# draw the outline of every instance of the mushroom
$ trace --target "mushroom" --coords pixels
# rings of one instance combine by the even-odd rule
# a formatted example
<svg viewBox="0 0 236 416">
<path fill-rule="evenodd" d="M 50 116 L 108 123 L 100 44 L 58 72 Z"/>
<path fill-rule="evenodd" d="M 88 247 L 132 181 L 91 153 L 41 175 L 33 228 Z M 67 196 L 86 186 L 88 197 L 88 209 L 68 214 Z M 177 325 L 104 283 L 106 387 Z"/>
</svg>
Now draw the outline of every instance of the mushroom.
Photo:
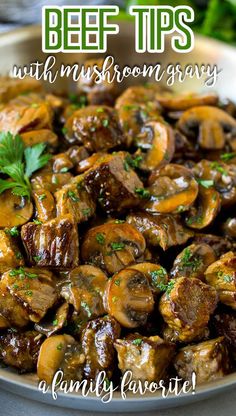
<svg viewBox="0 0 236 416">
<path fill-rule="evenodd" d="M 84 146 L 90 153 L 104 151 L 117 148 L 123 143 L 124 139 L 117 120 L 116 114 L 112 108 L 105 106 L 100 107 L 98 106 L 87 106 L 76 111 L 66 120 L 65 127 L 66 132 L 65 134 L 67 141 L 71 143 L 77 143 Z"/>
<path fill-rule="evenodd" d="M 151 198 L 145 203 L 145 210 L 152 213 L 176 213 L 188 210 L 198 195 L 198 185 L 191 171 L 183 166 L 176 164 L 170 164 L 153 173 L 151 180 L 151 185 L 148 189 Z"/>
<path fill-rule="evenodd" d="M 197 278 L 204 281 L 204 273 L 208 266 L 214 262 L 217 258 L 215 253 L 213 249 L 209 245 L 205 244 L 192 244 L 187 247 L 177 256 L 175 260 L 172 268 L 170 274 L 171 277 L 174 278 L 182 277 Z"/>
<path fill-rule="evenodd" d="M 222 255 L 220 259 L 210 265 L 207 269 L 205 273 L 205 278 L 208 283 L 215 288 L 218 293 L 220 301 L 224 304 L 229 306 L 236 310 L 236 257 L 234 252 L 229 252 Z"/>
<path fill-rule="evenodd" d="M 5 190 L 0 196 L 0 227 L 4 227 L 11 228 L 15 226 L 19 226 L 24 224 L 29 221 L 33 214 L 33 206 L 31 202 L 26 198 L 20 197 L 12 193 L 11 190 Z"/>
<path fill-rule="evenodd" d="M 69 272 L 66 280 L 61 289 L 61 296 L 69 303 L 73 305 L 75 310 L 83 320 L 87 321 L 88 319 L 92 319 L 103 315 L 105 312 L 103 304 L 103 297 L 107 281 L 107 277 L 103 271 L 97 267 L 90 265 L 82 265 Z"/>
<path fill-rule="evenodd" d="M 191 207 L 186 216 L 185 221 L 187 225 L 191 228 L 196 229 L 202 229 L 206 227 L 212 223 L 220 210 L 221 206 L 221 201 L 220 194 L 213 187 L 207 188 L 200 185 L 199 188 L 199 192 L 198 197 L 195 204 Z M 212 181 L 202 181 L 206 183 Z"/>
<path fill-rule="evenodd" d="M 192 136 L 195 129 L 198 128 L 199 132 L 198 142 L 200 147 L 207 150 L 223 149 L 225 145 L 225 133 L 230 133 L 235 136 L 236 130 L 236 120 L 224 111 L 218 108 L 209 106 L 198 106 L 185 111 L 178 121 L 177 126 L 182 132 L 188 136 Z"/>
<path fill-rule="evenodd" d="M 68 303 L 63 303 L 56 311 L 56 312 L 53 318 L 48 322 L 41 322 L 37 324 L 35 324 L 35 329 L 39 332 L 47 336 L 48 337 L 62 329 L 64 325 L 66 325 L 68 313 L 69 311 L 69 307 Z"/>
<path fill-rule="evenodd" d="M 138 271 L 144 274 L 145 276 L 149 281 L 152 290 L 155 295 L 157 295 L 161 293 L 162 292 L 162 288 L 168 283 L 168 275 L 166 270 L 160 265 L 147 262 L 143 263 L 138 263 L 134 265 L 129 266 L 130 269 L 133 269 Z"/>
<path fill-rule="evenodd" d="M 189 109 L 193 107 L 202 106 L 208 106 L 212 105 L 213 106 L 217 105 L 218 101 L 218 96 L 212 93 L 206 94 L 202 94 L 202 95 L 194 93 L 189 93 L 175 94 L 168 92 L 160 94 L 161 95 L 157 94 L 156 97 L 161 106 L 166 110 L 171 111 L 184 111 Z"/>
<path fill-rule="evenodd" d="M 31 147 L 39 143 L 47 143 L 48 147 L 53 149 L 57 147 L 58 143 L 58 138 L 56 134 L 51 130 L 47 129 L 42 129 L 38 130 L 34 130 L 26 132 L 21 134 L 21 138 L 26 147 L 30 146 Z"/>
<path fill-rule="evenodd" d="M 79 345 L 72 336 L 65 334 L 62 335 L 55 335 L 50 337 L 45 340 L 41 346 L 38 359 L 37 366 L 37 373 L 39 380 L 44 380 L 50 385 L 56 372 L 56 371 L 64 366 L 68 368 L 69 366 L 69 354 L 74 347 L 78 349 L 77 359 L 74 363 L 77 377 L 81 370 L 81 366 L 84 361 L 84 356 L 79 350 Z M 66 379 L 66 374 L 64 371 L 64 376 Z"/>
<path fill-rule="evenodd" d="M 223 230 L 226 235 L 233 238 L 236 238 L 236 218 L 234 217 L 232 218 L 228 218 L 224 224 L 223 225 Z"/>
<path fill-rule="evenodd" d="M 5 317 L 0 314 L 0 330 L 10 328 L 11 326 L 10 322 L 8 322 L 8 321 Z"/>
<path fill-rule="evenodd" d="M 193 171 L 194 174 L 200 184 L 203 183 L 205 187 L 210 187 L 214 185 L 214 187 L 219 193 L 221 198 L 221 202 L 222 206 L 230 206 L 236 203 L 236 165 L 232 164 L 226 164 L 222 162 L 214 161 L 202 160 L 194 166 Z M 208 183 L 211 182 L 211 185 Z"/>
<path fill-rule="evenodd" d="M 145 250 L 146 246 L 145 240 L 141 233 L 138 231 L 132 225 L 125 223 L 115 223 L 109 223 L 89 229 L 85 236 L 81 250 L 81 255 L 84 262 L 93 264 L 100 267 L 110 275 L 135 262 L 135 260 L 141 257 Z"/>
<path fill-rule="evenodd" d="M 140 164 L 140 168 L 149 171 L 156 169 L 170 162 L 174 154 L 175 148 L 175 139 L 173 131 L 171 127 L 167 123 L 163 123 L 155 121 L 151 121 L 144 125 L 140 133 L 136 138 L 135 143 L 136 146 L 141 149 L 143 158 L 142 162 Z"/>
<path fill-rule="evenodd" d="M 157 100 L 155 100 L 155 95 L 159 88 L 154 85 L 148 86 L 134 86 L 130 87 L 123 92 L 116 101 L 115 107 L 117 111 L 118 116 L 121 127 L 126 139 L 127 146 L 129 147 L 133 144 L 134 140 L 140 132 L 143 125 L 149 121 L 153 120 L 158 121 L 162 121 L 162 117 L 160 115 L 160 106 Z"/>
<path fill-rule="evenodd" d="M 76 166 L 76 172 L 79 174 L 83 173 L 94 166 L 98 161 L 100 159 L 104 156 L 104 153 L 100 152 L 96 153 L 94 153 L 90 156 L 80 161 Z"/>
<path fill-rule="evenodd" d="M 105 295 L 105 305 L 109 314 L 115 318 L 121 325 L 127 328 L 136 328 L 145 325 L 149 314 L 151 313 L 154 307 L 154 300 L 148 278 L 144 274 L 137 270 L 128 268 L 122 270 L 111 278 L 108 283 Z"/>
</svg>

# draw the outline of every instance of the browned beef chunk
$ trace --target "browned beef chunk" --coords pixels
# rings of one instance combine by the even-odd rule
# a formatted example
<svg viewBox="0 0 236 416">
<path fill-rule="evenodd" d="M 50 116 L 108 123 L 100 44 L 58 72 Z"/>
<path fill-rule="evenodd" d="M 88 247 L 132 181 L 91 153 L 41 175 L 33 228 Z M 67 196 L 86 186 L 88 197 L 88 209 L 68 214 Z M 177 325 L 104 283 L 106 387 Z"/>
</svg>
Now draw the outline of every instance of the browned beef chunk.
<svg viewBox="0 0 236 416">
<path fill-rule="evenodd" d="M 185 347 L 179 351 L 173 362 L 179 376 L 185 380 L 191 380 L 193 371 L 196 373 L 197 384 L 199 384 L 217 379 L 222 377 L 230 371 L 230 365 L 227 348 L 225 343 L 224 336 L 216 339 L 206 341 L 199 344 Z"/>
<path fill-rule="evenodd" d="M 85 147 L 90 152 L 98 152 L 116 148 L 124 142 L 124 138 L 120 129 L 118 123 L 114 110 L 109 107 L 89 106 L 78 110 L 72 114 L 66 122 L 65 127 L 66 133 L 66 137 L 69 142 L 76 143 Z"/>
<path fill-rule="evenodd" d="M 13 269 L 3 274 L 1 283 L 5 285 L 11 296 L 14 298 L 24 307 L 28 314 L 30 320 L 37 322 L 44 317 L 48 310 L 53 306 L 57 299 L 55 284 L 52 273 L 48 271 L 35 268 L 27 268 L 22 267 L 15 269 Z M 6 318 L 8 319 L 7 313 Z"/>
<path fill-rule="evenodd" d="M 227 308 L 222 309 L 218 309 L 214 315 L 211 322 L 214 329 L 214 330 L 218 336 L 224 336 L 227 344 L 231 353 L 235 360 L 236 360 L 236 312 L 235 310 L 231 310 Z"/>
<path fill-rule="evenodd" d="M 36 368 L 37 360 L 40 346 L 43 340 L 43 336 L 35 331 L 16 332 L 16 331 L 9 330 L 6 334 L 2 334 L 0 337 L 0 357 L 6 365 L 9 365 L 16 368 L 22 372 L 27 372 L 34 371 Z"/>
<path fill-rule="evenodd" d="M 118 363 L 120 370 L 124 373 L 129 369 L 132 373 L 132 378 L 137 380 L 153 382 L 154 381 L 158 381 L 165 378 L 167 371 L 175 352 L 175 345 L 163 340 L 158 336 L 146 337 L 134 333 L 129 335 L 124 339 L 117 339 L 115 342 L 115 347 L 118 353 Z"/>
<path fill-rule="evenodd" d="M 97 199 L 103 209 L 108 213 L 125 211 L 125 209 L 132 208 L 138 205 L 142 202 L 139 195 L 140 189 L 143 189 L 143 185 L 135 172 L 131 169 L 125 171 L 124 158 L 122 152 L 114 155 L 107 155 L 102 158 L 88 171 L 84 174 L 84 183 L 86 188 L 91 194 L 93 198 Z"/>
<path fill-rule="evenodd" d="M 160 246 L 164 251 L 170 247 L 186 243 L 189 238 L 193 236 L 193 232 L 183 226 L 180 220 L 179 216 L 175 216 L 170 214 L 163 214 L 153 215 L 146 213 L 140 212 L 128 214 L 127 221 L 135 227 L 142 233 L 146 240 L 147 245 L 157 247 L 155 246 Z"/>
<path fill-rule="evenodd" d="M 106 316 L 106 317 L 97 319 L 89 322 L 83 332 L 82 337 L 82 345 L 85 356 L 85 361 L 84 374 L 86 378 L 96 378 L 99 371 L 106 371 L 108 378 L 112 376 L 112 374 L 114 367 L 115 351 L 114 346 L 114 342 L 120 335 L 120 326 L 112 317 Z"/>
<path fill-rule="evenodd" d="M 7 102 L 19 95 L 27 94 L 34 91 L 35 92 L 41 91 L 41 84 L 33 78 L 29 77 L 22 80 L 16 78 L 4 77 L 0 77 L 0 102 L 6 103 Z"/>
<path fill-rule="evenodd" d="M 0 230 L 0 273 L 3 273 L 9 269 L 20 266 L 24 266 L 24 260 L 22 255 L 13 238 L 7 233 L 11 230 Z"/>
<path fill-rule="evenodd" d="M 55 193 L 55 195 L 57 206 L 57 215 L 62 216 L 69 214 L 71 215 L 76 223 L 79 223 L 87 220 L 94 215 L 96 207 L 91 195 L 87 192 L 84 186 L 83 181 L 83 176 L 82 175 L 74 177 L 68 184 L 63 186 L 60 190 Z"/>
<path fill-rule="evenodd" d="M 31 264 L 36 264 L 40 267 L 71 268 L 78 266 L 78 235 L 77 228 L 73 221 L 72 216 L 66 216 L 57 218 L 42 224 L 38 224 L 33 222 L 25 224 L 21 231 L 21 235 L 24 246 Z"/>
<path fill-rule="evenodd" d="M 186 342 L 190 342 L 198 336 L 207 325 L 211 315 L 214 311 L 216 307 L 218 299 L 217 294 L 215 289 L 195 278 L 180 277 L 180 278 L 171 281 L 172 285 L 162 297 L 159 304 L 159 308 L 165 322 L 173 329 L 179 331 L 179 339 Z"/>
</svg>

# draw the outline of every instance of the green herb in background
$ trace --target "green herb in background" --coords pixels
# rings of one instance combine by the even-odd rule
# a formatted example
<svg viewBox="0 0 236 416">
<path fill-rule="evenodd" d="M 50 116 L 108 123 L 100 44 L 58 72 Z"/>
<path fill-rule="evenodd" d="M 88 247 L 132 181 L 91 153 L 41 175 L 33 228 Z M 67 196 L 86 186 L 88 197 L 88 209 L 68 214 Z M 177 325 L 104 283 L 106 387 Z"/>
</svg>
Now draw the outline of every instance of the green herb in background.
<svg viewBox="0 0 236 416">
<path fill-rule="evenodd" d="M 126 10 L 121 11 L 119 16 L 121 20 L 132 20 L 132 16 L 129 16 L 128 12 L 131 5 L 167 5 L 171 6 L 186 5 L 193 7 L 195 14 L 195 23 L 191 26 L 195 31 L 206 36 L 210 36 L 229 43 L 236 44 L 236 0 L 174 0 L 170 1 L 164 0 L 126 0 L 125 2 Z"/>
</svg>

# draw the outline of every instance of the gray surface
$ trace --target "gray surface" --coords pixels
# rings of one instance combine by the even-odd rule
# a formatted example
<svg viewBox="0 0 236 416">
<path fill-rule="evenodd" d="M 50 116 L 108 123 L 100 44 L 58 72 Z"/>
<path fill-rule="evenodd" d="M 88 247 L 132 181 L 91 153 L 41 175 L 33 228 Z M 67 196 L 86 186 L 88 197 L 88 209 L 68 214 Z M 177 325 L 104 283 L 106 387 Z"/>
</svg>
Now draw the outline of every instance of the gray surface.
<svg viewBox="0 0 236 416">
<path fill-rule="evenodd" d="M 236 412 L 236 395 L 234 391 L 220 395 L 212 399 L 209 399 L 201 402 L 186 406 L 164 410 L 146 413 L 142 413 L 142 416 L 188 416 L 233 416 Z M 4 391 L 0 391 L 0 416 L 24 416 L 28 415 L 39 416 L 63 416 L 67 415 L 72 416 L 91 416 L 95 414 L 90 412 L 83 412 L 76 410 L 70 410 L 62 408 L 54 408 L 51 406 L 27 400 Z M 123 416 L 131 415 L 126 413 L 122 413 Z M 122 414 L 116 413 L 117 416 Z"/>
</svg>

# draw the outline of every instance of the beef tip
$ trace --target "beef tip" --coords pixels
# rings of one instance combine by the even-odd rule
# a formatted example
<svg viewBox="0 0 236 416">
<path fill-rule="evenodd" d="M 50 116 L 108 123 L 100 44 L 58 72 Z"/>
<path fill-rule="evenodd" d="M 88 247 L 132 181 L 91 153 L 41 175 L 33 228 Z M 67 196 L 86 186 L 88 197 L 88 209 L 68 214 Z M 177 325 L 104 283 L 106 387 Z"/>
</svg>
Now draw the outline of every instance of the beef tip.
<svg viewBox="0 0 236 416">
<path fill-rule="evenodd" d="M 40 346 L 43 340 L 43 336 L 35 331 L 28 331 L 20 332 L 9 330 L 6 334 L 0 335 L 0 357 L 4 364 L 11 366 L 18 369 L 21 373 L 34 371 L 36 367 L 38 356 Z"/>
<path fill-rule="evenodd" d="M 82 351 L 81 345 L 71 336 L 66 334 L 60 335 L 54 335 L 46 339 L 42 344 L 40 348 L 38 360 L 37 365 L 37 373 L 39 380 L 45 380 L 49 384 L 51 383 L 55 374 L 57 370 L 61 369 L 63 372 L 65 380 L 76 380 L 81 381 L 83 374 L 83 366 L 85 357 Z"/>
<path fill-rule="evenodd" d="M 48 129 L 52 129 L 52 111 L 50 107 L 47 103 L 43 102 L 34 102 L 28 103 L 18 102 L 12 101 L 5 105 L 0 111 L 0 131 L 11 132 L 13 135 L 23 133 L 34 130 Z"/>
<path fill-rule="evenodd" d="M 0 275 L 9 269 L 16 267 L 24 265 L 24 261 L 23 257 L 16 244 L 13 238 L 7 233 L 11 231 L 9 230 L 0 230 Z"/>
<path fill-rule="evenodd" d="M 115 362 L 115 353 L 114 342 L 120 335 L 120 326 L 111 316 L 105 316 L 105 317 L 90 321 L 87 325 L 82 334 L 82 345 L 85 356 L 84 376 L 89 379 L 95 379 L 100 371 L 105 371 L 109 379 L 112 375 Z"/>
<path fill-rule="evenodd" d="M 163 214 L 153 215 L 139 211 L 134 213 L 129 214 L 127 218 L 127 222 L 134 226 L 142 233 L 146 240 L 148 246 L 161 247 L 164 251 L 170 247 L 186 243 L 189 238 L 193 236 L 193 232 L 183 226 L 180 220 L 180 217 L 169 214 Z"/>
<path fill-rule="evenodd" d="M 114 223 L 109 223 L 89 229 L 84 238 L 81 249 L 82 260 L 86 263 L 91 263 L 101 268 L 110 275 L 135 262 L 135 260 L 141 257 L 145 250 L 146 245 L 145 240 L 141 233 L 132 226 L 126 223 L 120 223 L 112 222 Z"/>
<path fill-rule="evenodd" d="M 105 314 L 105 310 L 103 304 L 103 297 L 107 281 L 107 277 L 101 269 L 90 265 L 82 265 L 69 272 L 67 277 L 61 287 L 61 296 L 64 297 L 67 302 L 73 305 L 76 312 L 82 320 L 86 321 L 100 316 Z"/>
<path fill-rule="evenodd" d="M 3 329 L 6 328 L 14 327 L 21 328 L 26 327 L 29 322 L 29 316 L 27 310 L 17 297 L 12 296 L 7 285 L 7 281 L 1 280 L 0 283 L 0 312 L 1 320 L 3 319 L 2 326 L 3 324 Z"/>
<path fill-rule="evenodd" d="M 27 147 L 31 147 L 39 143 L 46 143 L 49 149 L 53 149 L 57 147 L 58 142 L 58 138 L 56 134 L 52 131 L 49 129 L 41 129 L 39 130 L 34 130 L 23 133 L 21 135 L 22 140 Z"/>
<path fill-rule="evenodd" d="M 63 216 L 69 214 L 73 217 L 73 220 L 77 223 L 87 221 L 90 217 L 94 215 L 96 207 L 91 195 L 87 191 L 84 186 L 83 180 L 83 176 L 81 175 L 76 177 L 75 177 L 67 184 L 63 186 L 60 190 L 55 193 L 55 197 L 57 206 L 57 216 Z"/>
<path fill-rule="evenodd" d="M 164 326 L 162 330 L 162 335 L 163 339 L 169 342 L 172 342 L 176 344 L 180 343 L 184 343 L 183 342 L 180 337 L 180 331 L 173 329 L 167 325 L 165 323 Z M 210 338 L 210 331 L 208 327 L 204 327 L 201 332 L 199 332 L 195 338 L 190 341 L 197 342 L 204 341 Z"/>
<path fill-rule="evenodd" d="M 217 290 L 219 297 L 220 301 L 224 304 L 229 306 L 236 310 L 236 255 L 232 252 L 228 252 L 220 257 L 220 259 L 215 262 L 208 267 L 205 273 L 205 278 L 207 282 Z"/>
<path fill-rule="evenodd" d="M 146 274 L 134 269 L 128 268 L 122 270 L 114 275 L 108 282 L 104 299 L 105 306 L 110 315 L 114 317 L 121 325 L 127 328 L 135 328 L 143 326 L 147 323 L 147 318 L 154 308 L 154 300 L 149 279 L 144 275 Z"/>
<path fill-rule="evenodd" d="M 204 273 L 208 266 L 216 260 L 216 256 L 214 251 L 209 245 L 205 244 L 192 244 L 187 247 L 179 254 L 175 260 L 172 268 L 170 274 L 171 278 L 184 277 L 194 277 L 204 281 Z"/>
<path fill-rule="evenodd" d="M 11 100 L 17 96 L 20 95 L 27 94 L 31 92 L 40 92 L 42 88 L 41 84 L 37 81 L 34 79 L 30 77 L 24 78 L 24 80 L 21 80 L 16 78 L 4 77 L 0 77 L 0 101 L 1 103 L 5 103 Z"/>
<path fill-rule="evenodd" d="M 228 308 L 224 308 L 222 311 L 222 309 L 218 309 L 213 316 L 211 321 L 214 331 L 217 335 L 218 336 L 224 336 L 227 344 L 229 348 L 229 350 L 233 356 L 235 361 L 236 361 L 236 311 Z"/>
<path fill-rule="evenodd" d="M 124 373 L 129 370 L 132 372 L 132 378 L 139 381 L 157 382 L 165 378 L 170 364 L 174 355 L 175 349 L 175 345 L 165 341 L 158 336 L 144 337 L 136 333 L 128 335 L 126 339 L 117 339 L 114 344 L 118 354 L 118 363 L 120 370 Z"/>
<path fill-rule="evenodd" d="M 53 166 L 52 165 L 53 172 L 58 173 L 64 173 L 73 168 L 74 165 L 70 158 L 68 154 L 68 153 L 63 152 L 65 153 L 60 153 L 53 156 L 52 160 Z"/>
<path fill-rule="evenodd" d="M 122 133 L 119 127 L 117 118 L 113 109 L 109 107 L 88 106 L 84 108 L 80 109 L 73 113 L 65 123 L 66 139 L 71 143 L 75 143 L 84 146 L 90 153 L 102 151 L 106 151 L 110 149 L 114 149 L 120 146 L 124 141 Z"/>
<path fill-rule="evenodd" d="M 196 372 L 196 380 L 197 384 L 212 381 L 222 377 L 230 372 L 230 365 L 228 351 L 225 342 L 224 337 L 220 337 L 215 339 L 210 340 L 194 345 L 186 346 L 179 351 L 174 360 L 174 365 L 178 374 L 182 379 L 191 381 L 193 372 Z"/>
<path fill-rule="evenodd" d="M 193 242 L 197 244 L 206 244 L 210 245 L 213 249 L 217 257 L 219 257 L 226 252 L 231 250 L 232 248 L 232 242 L 226 238 L 220 236 L 208 234 L 203 234 L 199 233 L 195 235 Z"/>
<path fill-rule="evenodd" d="M 10 293 L 12 297 L 17 299 L 24 307 L 27 310 L 30 321 L 37 322 L 44 317 L 48 310 L 53 306 L 57 299 L 55 284 L 52 273 L 41 269 L 20 267 L 20 268 L 10 270 L 2 275 L 2 282 Z"/>
<path fill-rule="evenodd" d="M 78 234 L 77 228 L 73 221 L 72 217 L 68 215 L 69 216 L 62 216 L 41 224 L 41 223 L 30 222 L 24 225 L 21 230 L 21 237 L 29 260 L 31 264 L 36 264 L 40 267 L 71 268 L 78 266 L 78 255 L 79 251 Z"/>
<path fill-rule="evenodd" d="M 171 280 L 172 286 L 169 282 L 169 287 L 165 294 L 161 298 L 159 305 L 159 309 L 164 320 L 172 329 L 179 331 L 179 340 L 186 342 L 191 342 L 207 325 L 211 315 L 216 308 L 218 297 L 215 289 L 195 278 L 180 277 L 176 280 Z"/>
<path fill-rule="evenodd" d="M 132 169 L 126 170 L 125 168 L 124 157 L 122 153 L 119 153 L 114 155 L 106 155 L 95 164 L 93 168 L 86 172 L 84 176 L 84 183 L 87 190 L 92 194 L 93 198 L 97 199 L 101 206 L 107 214 L 114 212 L 121 212 L 126 209 L 135 207 L 141 203 L 142 201 L 139 195 L 139 191 L 143 189 L 143 185 L 137 175 Z"/>
<path fill-rule="evenodd" d="M 33 196 L 35 204 L 36 210 L 36 219 L 41 222 L 46 222 L 56 217 L 56 207 L 54 199 L 52 193 L 44 189 L 40 189 L 33 192 Z"/>
<path fill-rule="evenodd" d="M 39 190 L 44 189 L 52 193 L 54 193 L 58 190 L 63 186 L 69 182 L 72 177 L 71 173 L 67 172 L 68 173 L 59 173 L 43 172 L 41 171 L 40 173 L 36 173 L 31 180 L 32 189 L 36 191 Z"/>
<path fill-rule="evenodd" d="M 78 88 L 80 92 L 86 94 L 88 103 L 91 105 L 99 105 L 103 104 L 112 105 L 114 101 L 114 99 L 117 94 L 117 85 L 115 81 L 109 82 L 105 79 L 102 80 L 102 82 L 98 83 L 95 82 L 97 76 L 95 72 L 91 75 L 93 76 L 88 79 L 88 77 L 81 77 L 78 82 Z M 85 61 L 85 67 L 86 71 L 92 70 L 95 65 L 101 72 L 104 64 L 104 59 L 90 59 Z M 110 78 L 113 78 L 113 74 L 110 70 Z"/>
</svg>

